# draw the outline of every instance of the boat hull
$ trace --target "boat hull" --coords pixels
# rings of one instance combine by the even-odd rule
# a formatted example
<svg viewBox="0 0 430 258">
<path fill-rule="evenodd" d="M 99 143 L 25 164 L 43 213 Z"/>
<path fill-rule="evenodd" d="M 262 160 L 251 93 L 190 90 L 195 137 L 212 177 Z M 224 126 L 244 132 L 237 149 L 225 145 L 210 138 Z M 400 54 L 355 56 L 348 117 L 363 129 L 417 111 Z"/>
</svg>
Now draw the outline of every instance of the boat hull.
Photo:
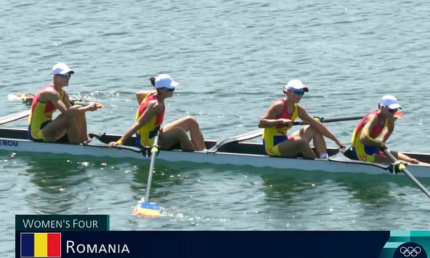
<svg viewBox="0 0 430 258">
<path fill-rule="evenodd" d="M 156 159 L 172 162 L 189 162 L 201 164 L 231 165 L 236 166 L 249 166 L 261 168 L 267 167 L 284 170 L 292 169 L 296 170 L 313 171 L 325 171 L 335 173 L 364 173 L 373 175 L 382 174 L 389 174 L 387 170 L 388 166 L 378 164 L 348 160 L 340 154 L 332 156 L 329 160 L 317 159 L 313 160 L 297 158 L 290 158 L 272 157 L 260 153 L 261 145 L 253 143 L 240 143 L 236 142 L 228 146 L 224 146 L 215 152 L 209 151 L 184 152 L 178 149 L 168 150 L 162 150 Z M 145 154 L 135 147 L 129 146 L 122 148 L 109 148 L 106 143 L 119 137 L 114 135 L 104 136 L 104 141 L 96 141 L 92 142 L 88 145 L 79 145 L 64 143 L 50 143 L 36 142 L 23 138 L 27 131 L 20 129 L 0 129 L 0 150 L 8 151 L 18 153 L 24 152 L 37 153 L 47 153 L 63 155 L 74 155 L 98 157 L 106 157 L 120 159 L 137 159 L 144 160 L 148 159 Z M 409 165 L 408 168 L 416 177 L 430 177 L 430 166 L 425 166 Z M 217 142 L 207 141 L 207 147 L 214 146 Z M 415 154 L 428 158 L 428 155 L 420 154 Z M 330 150 L 334 154 L 337 150 Z"/>
</svg>

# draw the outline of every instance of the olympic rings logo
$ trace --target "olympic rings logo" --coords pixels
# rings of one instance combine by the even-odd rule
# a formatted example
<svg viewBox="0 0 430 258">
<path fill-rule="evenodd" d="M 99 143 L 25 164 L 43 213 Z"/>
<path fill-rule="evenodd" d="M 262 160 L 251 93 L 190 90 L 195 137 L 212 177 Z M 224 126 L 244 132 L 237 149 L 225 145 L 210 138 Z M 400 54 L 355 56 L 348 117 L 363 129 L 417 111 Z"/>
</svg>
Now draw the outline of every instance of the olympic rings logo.
<svg viewBox="0 0 430 258">
<path fill-rule="evenodd" d="M 402 246 L 399 251 L 400 251 L 401 255 L 402 253 L 404 257 L 415 257 L 419 255 L 422 251 L 422 249 L 418 246 L 414 247 L 410 246 L 406 247 Z"/>
</svg>

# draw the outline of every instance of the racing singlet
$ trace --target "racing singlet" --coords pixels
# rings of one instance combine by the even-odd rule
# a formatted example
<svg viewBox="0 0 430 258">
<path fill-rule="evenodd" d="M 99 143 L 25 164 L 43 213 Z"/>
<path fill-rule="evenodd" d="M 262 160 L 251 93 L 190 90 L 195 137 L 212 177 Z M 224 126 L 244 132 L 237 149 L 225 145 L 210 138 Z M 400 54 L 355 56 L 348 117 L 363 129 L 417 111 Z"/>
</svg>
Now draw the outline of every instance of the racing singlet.
<svg viewBox="0 0 430 258">
<path fill-rule="evenodd" d="M 43 103 L 39 101 L 40 95 L 45 89 L 49 88 L 54 88 L 54 85 L 51 84 L 42 88 L 35 96 L 32 102 L 30 114 L 28 121 L 29 126 L 28 129 L 28 133 L 29 139 L 39 141 L 44 141 L 45 139 L 42 133 L 42 129 L 48 124 L 52 121 L 52 115 L 57 109 L 52 102 Z M 64 98 L 64 91 L 60 91 L 60 99 L 63 100 Z"/>
<path fill-rule="evenodd" d="M 147 148 L 151 147 L 154 141 L 154 138 L 157 134 L 163 121 L 165 111 L 163 107 L 160 113 L 150 119 L 147 123 L 137 130 L 136 135 L 137 135 L 136 140 L 136 144 L 138 147 Z M 154 100 L 158 100 L 156 92 L 154 92 L 147 95 L 142 101 L 137 111 L 136 116 L 136 121 L 141 117 L 146 110 L 150 102 Z"/>
<path fill-rule="evenodd" d="M 282 126 L 277 126 L 268 128 L 264 128 L 263 133 L 263 145 L 265 146 L 265 150 L 268 155 L 277 156 L 281 156 L 278 148 L 278 144 L 283 141 L 288 140 L 288 136 L 287 133 L 290 127 L 280 125 Z M 287 105 L 285 103 L 286 99 L 281 99 L 283 106 L 282 113 L 278 115 L 277 119 L 281 118 L 290 119 L 293 123 L 298 116 L 298 103 L 294 104 L 294 109 L 292 113 L 288 113 L 287 109 Z"/>
<path fill-rule="evenodd" d="M 361 120 L 360 120 L 353 133 L 351 141 L 353 153 L 357 156 L 353 156 L 353 157 L 363 161 L 375 161 L 375 155 L 380 151 L 378 146 L 371 146 L 365 145 L 361 142 L 360 137 L 365 124 L 367 120 L 370 115 L 376 115 L 380 114 L 378 110 L 366 114 Z M 386 126 L 388 121 L 386 118 L 385 121 L 380 121 L 379 116 L 378 118 L 377 125 L 373 129 L 373 130 L 369 132 L 369 136 L 375 139 L 380 135 Z"/>
</svg>

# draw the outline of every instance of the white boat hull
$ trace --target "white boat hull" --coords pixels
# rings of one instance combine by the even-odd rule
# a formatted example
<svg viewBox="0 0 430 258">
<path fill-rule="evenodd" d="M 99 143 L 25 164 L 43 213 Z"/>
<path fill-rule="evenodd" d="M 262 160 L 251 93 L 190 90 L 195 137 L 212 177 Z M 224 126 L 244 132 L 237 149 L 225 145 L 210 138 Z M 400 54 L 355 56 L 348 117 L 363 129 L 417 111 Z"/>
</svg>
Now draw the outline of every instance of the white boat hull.
<svg viewBox="0 0 430 258">
<path fill-rule="evenodd" d="M 221 148 L 218 152 L 185 152 L 178 150 L 162 150 L 156 159 L 172 162 L 189 162 L 201 164 L 231 165 L 236 166 L 268 167 L 285 170 L 289 169 L 310 171 L 323 171 L 335 173 L 363 173 L 375 175 L 380 174 L 390 174 L 386 171 L 387 166 L 365 162 L 348 160 L 341 157 L 338 161 L 335 156 L 327 160 L 316 159 L 316 160 L 288 158 L 272 157 L 262 154 L 242 153 Z M 62 155 L 74 155 L 98 157 L 107 157 L 119 159 L 148 159 L 146 156 L 139 152 L 127 149 L 110 148 L 104 143 L 90 143 L 90 145 L 78 145 L 62 143 L 50 143 L 36 142 L 21 138 L 6 138 L 0 130 L 0 150 L 18 153 L 24 152 L 39 153 L 48 153 Z M 408 168 L 416 177 L 430 177 L 430 166 L 409 165 Z M 236 144 L 255 149 L 261 147 L 256 144 L 249 143 L 245 144 L 235 143 Z"/>
</svg>

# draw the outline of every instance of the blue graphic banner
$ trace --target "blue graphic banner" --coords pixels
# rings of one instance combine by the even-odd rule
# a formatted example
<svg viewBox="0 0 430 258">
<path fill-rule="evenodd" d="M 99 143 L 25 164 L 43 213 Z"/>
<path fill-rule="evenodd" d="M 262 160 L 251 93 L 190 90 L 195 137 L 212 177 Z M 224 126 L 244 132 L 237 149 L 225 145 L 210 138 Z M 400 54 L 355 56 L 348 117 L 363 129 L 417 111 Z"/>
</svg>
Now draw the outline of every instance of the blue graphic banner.
<svg viewBox="0 0 430 258">
<path fill-rule="evenodd" d="M 427 258 L 430 251 L 430 231 L 256 231 L 109 231 L 109 215 L 16 215 L 15 248 L 15 257 L 25 258 L 42 257 L 117 257 L 162 258 L 167 257 L 186 258 L 308 258 Z"/>
<path fill-rule="evenodd" d="M 117 257 L 162 258 L 166 257 L 187 258 L 283 258 L 291 257 L 298 258 L 304 257 L 351 258 L 366 258 L 379 257 L 380 253 L 390 236 L 389 231 L 355 232 L 307 231 L 303 232 L 285 231 L 147 231 L 119 231 L 91 232 L 67 231 L 61 233 L 61 257 Z M 25 244 L 17 241 L 16 248 L 16 257 L 23 257 L 21 250 L 27 250 Z M 20 235 L 27 232 L 16 232 L 16 239 L 20 240 Z M 411 255 L 416 253 L 410 250 Z"/>
</svg>

